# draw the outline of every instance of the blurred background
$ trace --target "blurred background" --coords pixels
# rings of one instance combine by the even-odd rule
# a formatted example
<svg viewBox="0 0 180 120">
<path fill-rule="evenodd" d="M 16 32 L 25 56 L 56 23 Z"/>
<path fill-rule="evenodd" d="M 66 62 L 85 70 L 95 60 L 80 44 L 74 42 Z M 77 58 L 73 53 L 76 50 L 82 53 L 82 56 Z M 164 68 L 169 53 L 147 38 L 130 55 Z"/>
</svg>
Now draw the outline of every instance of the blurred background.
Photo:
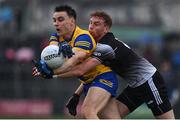
<svg viewBox="0 0 180 120">
<path fill-rule="evenodd" d="M 112 16 L 113 22 L 112 32 L 121 40 L 129 44 L 138 54 L 142 55 L 149 60 L 152 64 L 158 68 L 164 77 L 167 85 L 170 99 L 173 106 L 176 118 L 180 118 L 180 103 L 179 99 L 180 79 L 180 0 L 110 0 L 112 1 L 107 0 L 0 0 L 0 118 L 73 118 L 68 115 L 65 105 L 68 99 L 79 84 L 78 80 L 75 78 L 65 80 L 55 79 L 47 80 L 39 78 L 34 78 L 31 76 L 32 68 L 31 59 L 39 59 L 41 51 L 48 43 L 49 36 L 55 31 L 52 22 L 52 14 L 55 6 L 61 4 L 68 4 L 76 9 L 78 18 L 77 22 L 80 27 L 87 29 L 90 13 L 96 10 L 103 10 L 107 12 Z M 144 105 L 143 105 L 126 118 L 153 118 L 151 111 Z M 123 81 L 120 82 L 120 92 L 125 87 L 126 83 Z"/>
</svg>

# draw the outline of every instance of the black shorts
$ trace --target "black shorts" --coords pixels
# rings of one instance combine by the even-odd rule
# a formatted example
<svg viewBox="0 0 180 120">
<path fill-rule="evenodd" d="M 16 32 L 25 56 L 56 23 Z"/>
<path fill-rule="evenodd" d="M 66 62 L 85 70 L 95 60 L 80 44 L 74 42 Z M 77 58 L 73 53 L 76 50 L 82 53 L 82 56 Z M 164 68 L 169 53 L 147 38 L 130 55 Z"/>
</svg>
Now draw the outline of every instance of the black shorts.
<svg viewBox="0 0 180 120">
<path fill-rule="evenodd" d="M 135 109 L 141 105 L 141 104 L 146 103 L 147 105 L 152 111 L 155 117 L 156 116 L 161 115 L 166 112 L 167 112 L 172 109 L 170 102 L 168 98 L 167 91 L 164 81 L 162 77 L 158 71 L 156 71 L 154 75 L 148 81 L 141 85 L 135 88 L 131 88 L 129 85 L 126 89 L 125 87 L 124 91 L 117 97 L 117 101 L 118 100 L 124 104 L 129 108 L 130 112 L 134 111 Z"/>
</svg>

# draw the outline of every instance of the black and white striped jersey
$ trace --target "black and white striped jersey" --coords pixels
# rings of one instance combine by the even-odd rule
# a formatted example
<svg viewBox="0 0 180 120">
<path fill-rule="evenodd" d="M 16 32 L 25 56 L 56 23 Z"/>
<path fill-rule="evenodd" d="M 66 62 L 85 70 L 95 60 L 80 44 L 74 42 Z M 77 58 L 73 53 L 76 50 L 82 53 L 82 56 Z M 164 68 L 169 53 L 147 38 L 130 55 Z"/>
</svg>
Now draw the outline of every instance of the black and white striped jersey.
<svg viewBox="0 0 180 120">
<path fill-rule="evenodd" d="M 99 42 L 95 51 L 92 56 L 96 58 L 104 64 L 108 66 L 115 72 L 118 74 L 128 82 L 129 86 L 134 87 L 136 87 L 142 84 L 148 80 L 154 74 L 156 70 L 156 68 L 144 58 L 136 54 L 128 45 L 114 37 L 113 33 L 107 33 Z"/>
</svg>

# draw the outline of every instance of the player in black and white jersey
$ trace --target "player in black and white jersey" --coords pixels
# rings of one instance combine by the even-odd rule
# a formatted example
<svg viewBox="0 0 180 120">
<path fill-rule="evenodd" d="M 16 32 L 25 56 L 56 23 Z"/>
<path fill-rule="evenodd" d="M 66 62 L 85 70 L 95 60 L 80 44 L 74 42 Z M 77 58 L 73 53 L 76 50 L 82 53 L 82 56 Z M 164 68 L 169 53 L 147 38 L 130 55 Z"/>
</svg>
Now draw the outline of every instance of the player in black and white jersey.
<svg viewBox="0 0 180 120">
<path fill-rule="evenodd" d="M 130 87 L 136 87 L 142 84 L 148 80 L 156 71 L 156 68 L 145 59 L 139 56 L 135 53 L 124 43 L 116 38 L 115 38 L 113 34 L 109 32 L 109 33 L 106 34 L 99 42 L 95 52 L 93 53 L 93 57 L 97 59 L 103 63 L 104 64 L 111 67 L 111 68 L 128 82 Z"/>
<path fill-rule="evenodd" d="M 114 71 L 128 82 L 128 86 L 124 90 L 117 98 L 118 102 L 117 101 L 118 108 L 120 112 L 121 117 L 123 118 L 128 114 L 133 111 L 142 104 L 146 103 L 147 105 L 152 111 L 155 117 L 155 118 L 166 119 L 174 119 L 174 114 L 170 103 L 167 94 L 167 90 L 164 81 L 162 77 L 155 67 L 144 58 L 138 55 L 127 45 L 114 37 L 113 33 L 109 32 L 110 28 L 112 24 L 112 21 L 109 15 L 104 12 L 98 12 L 98 11 L 91 14 L 90 22 L 89 26 L 89 30 L 92 35 L 98 43 L 96 50 L 93 55 L 93 57 L 87 60 L 75 68 L 74 69 L 74 74 L 79 73 L 83 74 L 95 67 L 97 65 L 102 63 L 110 67 Z M 114 106 L 110 104 L 102 111 L 103 115 L 103 118 L 112 118 L 114 117 L 110 114 L 114 112 L 110 109 L 114 107 Z M 67 105 L 67 106 L 71 111 L 76 110 L 76 104 L 74 104 L 74 97 L 71 97 Z M 80 93 L 76 91 L 75 94 Z"/>
</svg>

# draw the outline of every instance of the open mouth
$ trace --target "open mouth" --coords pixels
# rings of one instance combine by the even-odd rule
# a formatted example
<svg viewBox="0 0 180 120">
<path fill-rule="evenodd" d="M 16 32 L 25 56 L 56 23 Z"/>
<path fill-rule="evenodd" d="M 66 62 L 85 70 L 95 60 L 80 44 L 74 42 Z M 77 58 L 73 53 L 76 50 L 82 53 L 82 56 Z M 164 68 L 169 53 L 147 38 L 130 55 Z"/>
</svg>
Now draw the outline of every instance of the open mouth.
<svg viewBox="0 0 180 120">
<path fill-rule="evenodd" d="M 60 32 L 59 31 L 61 30 L 57 28 L 56 27 L 56 31 Z"/>
</svg>

